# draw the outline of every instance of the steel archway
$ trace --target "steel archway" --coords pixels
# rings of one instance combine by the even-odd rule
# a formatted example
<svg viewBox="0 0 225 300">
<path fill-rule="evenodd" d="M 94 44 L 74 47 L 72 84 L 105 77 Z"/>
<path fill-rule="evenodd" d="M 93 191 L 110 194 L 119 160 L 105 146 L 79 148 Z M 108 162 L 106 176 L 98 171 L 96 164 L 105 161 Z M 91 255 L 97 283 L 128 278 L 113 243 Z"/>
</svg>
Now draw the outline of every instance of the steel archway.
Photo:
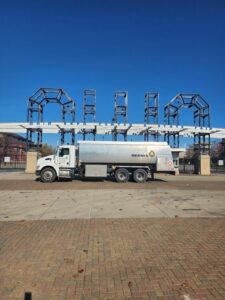
<svg viewBox="0 0 225 300">
<path fill-rule="evenodd" d="M 31 124 L 34 122 L 39 123 L 43 123 L 43 117 L 44 107 L 49 103 L 55 103 L 61 106 L 61 122 L 66 123 L 69 116 L 70 118 L 70 122 L 73 123 L 75 122 L 75 102 L 63 89 L 59 88 L 41 88 L 29 98 L 28 104 L 27 117 L 27 121 Z M 35 130 L 31 128 L 27 130 L 27 139 L 32 140 L 33 133 L 37 133 L 37 147 L 41 146 L 42 142 L 42 130 Z M 61 135 L 61 142 L 63 145 L 65 138 L 66 133 L 72 134 L 71 135 L 73 145 L 75 141 L 75 134 L 74 130 L 65 131 L 64 129 L 59 128 L 59 132 Z"/>
<path fill-rule="evenodd" d="M 178 126 L 180 121 L 180 112 L 182 108 L 187 108 L 193 111 L 193 121 L 195 127 L 203 127 L 210 128 L 210 107 L 206 100 L 202 96 L 198 94 L 184 94 L 180 93 L 175 96 L 164 108 L 164 124 L 167 125 L 174 126 L 172 125 Z M 201 153 L 209 153 L 210 143 L 210 135 L 200 134 L 199 133 L 194 135 L 194 142 L 196 149 Z M 179 133 L 170 131 L 165 136 L 165 140 L 174 147 L 179 147 Z M 172 144 L 171 143 L 171 138 L 173 139 Z"/>
</svg>

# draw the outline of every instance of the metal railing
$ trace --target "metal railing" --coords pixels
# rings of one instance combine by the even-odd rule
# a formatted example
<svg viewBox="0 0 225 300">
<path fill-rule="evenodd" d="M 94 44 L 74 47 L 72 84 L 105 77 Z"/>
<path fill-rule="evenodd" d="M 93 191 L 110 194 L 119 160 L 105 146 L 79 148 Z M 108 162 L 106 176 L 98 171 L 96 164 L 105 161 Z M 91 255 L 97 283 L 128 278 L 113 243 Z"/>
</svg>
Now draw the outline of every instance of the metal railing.
<svg viewBox="0 0 225 300">
<path fill-rule="evenodd" d="M 26 167 L 26 161 L 17 161 L 13 160 L 15 161 L 6 162 L 0 161 L 0 168 L 1 170 L 12 169 L 25 169 Z"/>
</svg>

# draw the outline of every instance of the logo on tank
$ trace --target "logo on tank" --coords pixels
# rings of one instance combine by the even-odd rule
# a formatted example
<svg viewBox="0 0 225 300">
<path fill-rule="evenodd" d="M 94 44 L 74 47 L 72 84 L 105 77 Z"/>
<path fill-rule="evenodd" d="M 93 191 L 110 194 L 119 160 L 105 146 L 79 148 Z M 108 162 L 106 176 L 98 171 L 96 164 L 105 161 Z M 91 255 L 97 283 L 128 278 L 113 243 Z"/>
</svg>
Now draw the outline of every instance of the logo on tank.
<svg viewBox="0 0 225 300">
<path fill-rule="evenodd" d="M 155 155 L 155 153 L 152 149 L 149 153 L 150 158 L 151 157 L 154 157 Z"/>
</svg>

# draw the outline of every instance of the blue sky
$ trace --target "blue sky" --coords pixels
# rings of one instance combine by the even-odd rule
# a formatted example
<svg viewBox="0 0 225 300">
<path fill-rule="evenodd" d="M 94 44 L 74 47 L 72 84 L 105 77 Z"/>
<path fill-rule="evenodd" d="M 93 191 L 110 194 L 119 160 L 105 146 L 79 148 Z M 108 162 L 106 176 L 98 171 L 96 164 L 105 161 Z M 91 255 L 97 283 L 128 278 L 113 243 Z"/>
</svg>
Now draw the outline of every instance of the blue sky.
<svg viewBox="0 0 225 300">
<path fill-rule="evenodd" d="M 198 92 L 211 104 L 211 123 L 213 127 L 225 127 L 225 87 L 225 2 L 221 0 L 212 1 L 194 0 L 185 1 L 181 0 L 159 1 L 131 0 L 57 1 L 48 0 L 42 1 L 9 1 L 1 2 L 0 19 L 0 101 L 1 105 L 0 114 L 0 122 L 26 121 L 26 109 L 28 97 L 41 87 L 60 87 L 65 89 L 76 102 L 77 106 L 76 121 L 82 121 L 83 89 L 87 88 L 96 89 L 97 93 L 97 121 L 111 121 L 113 113 L 113 95 L 116 90 L 127 90 L 129 94 L 128 120 L 132 123 L 139 123 L 143 122 L 144 95 L 146 91 L 158 91 L 160 95 L 160 121 L 163 122 L 163 107 L 179 92 Z M 49 105 L 46 110 L 45 121 L 59 121 L 59 109 L 53 105 Z M 181 115 L 181 125 L 191 125 L 191 112 L 183 111 Z"/>
</svg>

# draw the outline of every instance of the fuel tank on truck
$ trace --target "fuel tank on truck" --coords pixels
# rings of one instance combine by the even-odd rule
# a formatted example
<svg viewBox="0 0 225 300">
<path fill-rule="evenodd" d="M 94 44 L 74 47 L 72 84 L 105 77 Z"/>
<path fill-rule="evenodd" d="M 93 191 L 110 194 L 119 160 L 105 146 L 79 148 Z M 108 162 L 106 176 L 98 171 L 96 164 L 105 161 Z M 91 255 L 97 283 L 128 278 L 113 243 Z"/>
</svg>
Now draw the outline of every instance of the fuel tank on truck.
<svg viewBox="0 0 225 300">
<path fill-rule="evenodd" d="M 78 141 L 79 149 L 79 163 L 90 164 L 120 164 L 139 165 L 143 165 L 156 164 L 158 155 L 163 156 L 171 156 L 171 152 L 170 148 L 167 143 L 163 142 L 135 142 L 101 141 Z"/>
</svg>

